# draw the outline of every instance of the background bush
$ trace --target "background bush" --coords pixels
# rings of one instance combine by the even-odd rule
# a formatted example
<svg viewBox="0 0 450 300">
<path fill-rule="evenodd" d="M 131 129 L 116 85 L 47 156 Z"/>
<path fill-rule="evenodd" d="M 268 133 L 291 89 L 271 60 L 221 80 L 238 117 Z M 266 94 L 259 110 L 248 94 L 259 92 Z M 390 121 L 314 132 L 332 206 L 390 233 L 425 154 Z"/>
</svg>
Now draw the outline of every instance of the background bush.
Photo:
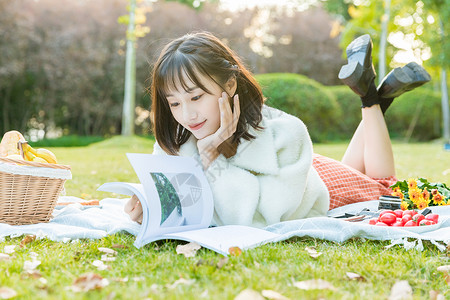
<svg viewBox="0 0 450 300">
<path fill-rule="evenodd" d="M 397 98 L 386 113 L 386 120 L 390 130 L 391 136 L 407 140 L 422 141 L 427 141 L 441 137 L 442 125 L 442 118 L 441 99 L 440 94 L 433 91 L 428 87 L 424 86 L 416 89 L 412 92 L 408 92 Z"/>
<path fill-rule="evenodd" d="M 313 142 L 319 142 L 351 139 L 354 132 L 361 120 L 361 103 L 359 97 L 348 87 L 344 85 L 338 86 L 325 86 L 302 75 L 285 73 L 256 74 L 257 81 L 261 84 L 264 94 L 267 99 L 266 104 L 282 110 L 298 117 L 307 125 Z M 412 92 L 408 92 L 397 98 L 386 113 L 386 121 L 392 138 L 416 141 L 428 141 L 441 137 L 442 124 L 441 101 L 439 94 L 425 86 L 416 89 Z"/>
<path fill-rule="evenodd" d="M 341 110 L 335 98 L 331 92 L 326 89 L 319 83 L 302 75 L 287 73 L 269 73 L 256 75 L 256 79 L 261 85 L 264 95 L 267 99 L 266 104 L 272 107 L 277 108 L 300 118 L 307 126 L 312 139 L 315 142 L 325 141 L 332 137 L 335 132 L 335 126 L 339 123 L 341 116 Z"/>
<path fill-rule="evenodd" d="M 336 133 L 334 138 L 341 140 L 348 140 L 352 137 L 354 132 L 359 124 L 361 120 L 361 101 L 358 95 L 353 92 L 348 86 L 344 85 L 337 86 L 325 86 L 325 89 L 332 93 L 336 98 L 337 104 L 341 107 L 342 115 L 338 123 Z"/>
</svg>

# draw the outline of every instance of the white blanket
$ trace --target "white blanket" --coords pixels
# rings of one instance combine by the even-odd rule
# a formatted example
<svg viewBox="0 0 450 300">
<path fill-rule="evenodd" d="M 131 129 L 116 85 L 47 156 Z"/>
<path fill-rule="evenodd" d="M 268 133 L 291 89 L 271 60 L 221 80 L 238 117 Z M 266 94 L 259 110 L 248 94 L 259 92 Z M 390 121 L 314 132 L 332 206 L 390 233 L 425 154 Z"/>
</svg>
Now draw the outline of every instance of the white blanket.
<svg viewBox="0 0 450 300">
<path fill-rule="evenodd" d="M 369 225 L 363 222 L 348 222 L 334 218 L 322 217 L 283 222 L 266 227 L 265 229 L 282 235 L 277 241 L 283 240 L 296 236 L 301 237 L 305 236 L 337 242 L 343 242 L 353 237 L 357 237 L 375 240 L 392 240 L 392 245 L 401 244 L 407 249 L 414 248 L 422 250 L 422 240 L 430 240 L 441 250 L 445 249 L 444 245 L 438 242 L 450 243 L 450 206 L 431 207 L 434 213 L 440 214 L 439 224 L 419 227 L 384 227 Z M 127 199 L 106 198 L 101 201 L 101 207 L 86 208 L 77 203 L 54 211 L 52 220 L 48 223 L 43 223 L 28 225 L 19 225 L 15 226 L 0 223 L 0 240 L 7 236 L 15 237 L 25 234 L 33 234 L 40 238 L 46 237 L 52 240 L 65 242 L 81 238 L 97 239 L 112 234 L 124 231 L 134 235 L 138 233 L 140 225 L 130 220 L 129 216 L 123 212 L 123 206 Z M 352 204 L 329 211 L 329 217 L 346 213 L 356 213 L 365 208 L 372 210 L 377 210 L 378 201 Z M 68 202 L 79 201 L 79 198 L 66 196 L 60 197 L 59 202 Z"/>
</svg>

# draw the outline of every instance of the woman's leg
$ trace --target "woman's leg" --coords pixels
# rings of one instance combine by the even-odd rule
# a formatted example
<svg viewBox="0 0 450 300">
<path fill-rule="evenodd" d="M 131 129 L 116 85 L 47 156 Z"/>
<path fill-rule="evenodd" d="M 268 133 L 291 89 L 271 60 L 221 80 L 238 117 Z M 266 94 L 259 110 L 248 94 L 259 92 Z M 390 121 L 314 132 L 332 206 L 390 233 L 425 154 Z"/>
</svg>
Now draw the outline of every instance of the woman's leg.
<svg viewBox="0 0 450 300">
<path fill-rule="evenodd" d="M 342 159 L 342 163 L 343 163 L 365 174 L 364 155 L 364 135 L 363 122 L 361 121 L 358 126 L 346 150 Z"/>
<path fill-rule="evenodd" d="M 343 163 L 373 178 L 383 178 L 395 175 L 395 168 L 392 147 L 388 131 L 383 114 L 378 103 L 369 107 L 362 108 L 362 119 L 346 151 L 342 160 Z"/>
</svg>

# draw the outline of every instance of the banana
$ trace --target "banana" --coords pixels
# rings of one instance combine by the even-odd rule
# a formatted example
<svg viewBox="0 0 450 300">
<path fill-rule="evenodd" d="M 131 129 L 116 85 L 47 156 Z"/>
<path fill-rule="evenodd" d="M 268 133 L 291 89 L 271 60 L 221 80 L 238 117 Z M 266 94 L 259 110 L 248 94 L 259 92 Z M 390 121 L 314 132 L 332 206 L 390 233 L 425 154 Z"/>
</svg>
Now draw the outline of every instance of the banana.
<svg viewBox="0 0 450 300">
<path fill-rule="evenodd" d="M 25 158 L 30 161 L 36 161 L 36 157 L 41 158 L 37 161 L 42 162 L 41 160 L 45 160 L 45 162 L 56 164 L 57 164 L 57 160 L 55 155 L 49 150 L 43 148 L 35 149 L 32 147 L 26 142 L 25 142 L 23 143 L 22 144 L 22 150 L 23 148 Z"/>
<path fill-rule="evenodd" d="M 40 148 L 36 150 L 36 156 L 37 156 L 44 159 L 45 160 L 49 163 L 57 164 L 57 160 L 55 155 L 50 150 L 42 148 Z"/>
<path fill-rule="evenodd" d="M 41 162 L 57 164 L 57 159 L 55 155 L 50 150 L 42 148 L 36 149 L 30 146 L 21 133 L 17 131 L 9 131 L 4 135 L 0 144 L 0 157 L 7 157 L 12 156 L 17 160 L 19 155 L 23 160 Z M 23 157 L 21 156 L 23 151 Z"/>
<path fill-rule="evenodd" d="M 33 162 L 44 163 L 50 163 L 44 159 L 40 157 L 37 156 L 33 158 Z"/>
</svg>

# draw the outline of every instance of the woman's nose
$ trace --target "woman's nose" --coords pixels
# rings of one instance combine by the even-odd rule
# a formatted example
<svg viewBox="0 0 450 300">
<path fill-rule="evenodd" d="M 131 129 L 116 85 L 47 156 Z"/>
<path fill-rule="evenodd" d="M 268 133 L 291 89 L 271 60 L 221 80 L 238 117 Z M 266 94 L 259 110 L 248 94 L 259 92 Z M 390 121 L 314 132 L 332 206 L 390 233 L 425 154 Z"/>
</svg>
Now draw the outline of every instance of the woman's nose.
<svg viewBox="0 0 450 300">
<path fill-rule="evenodd" d="M 184 105 L 183 108 L 183 117 L 185 121 L 188 121 L 196 119 L 197 115 L 197 113 L 195 109 L 190 105 Z"/>
</svg>

